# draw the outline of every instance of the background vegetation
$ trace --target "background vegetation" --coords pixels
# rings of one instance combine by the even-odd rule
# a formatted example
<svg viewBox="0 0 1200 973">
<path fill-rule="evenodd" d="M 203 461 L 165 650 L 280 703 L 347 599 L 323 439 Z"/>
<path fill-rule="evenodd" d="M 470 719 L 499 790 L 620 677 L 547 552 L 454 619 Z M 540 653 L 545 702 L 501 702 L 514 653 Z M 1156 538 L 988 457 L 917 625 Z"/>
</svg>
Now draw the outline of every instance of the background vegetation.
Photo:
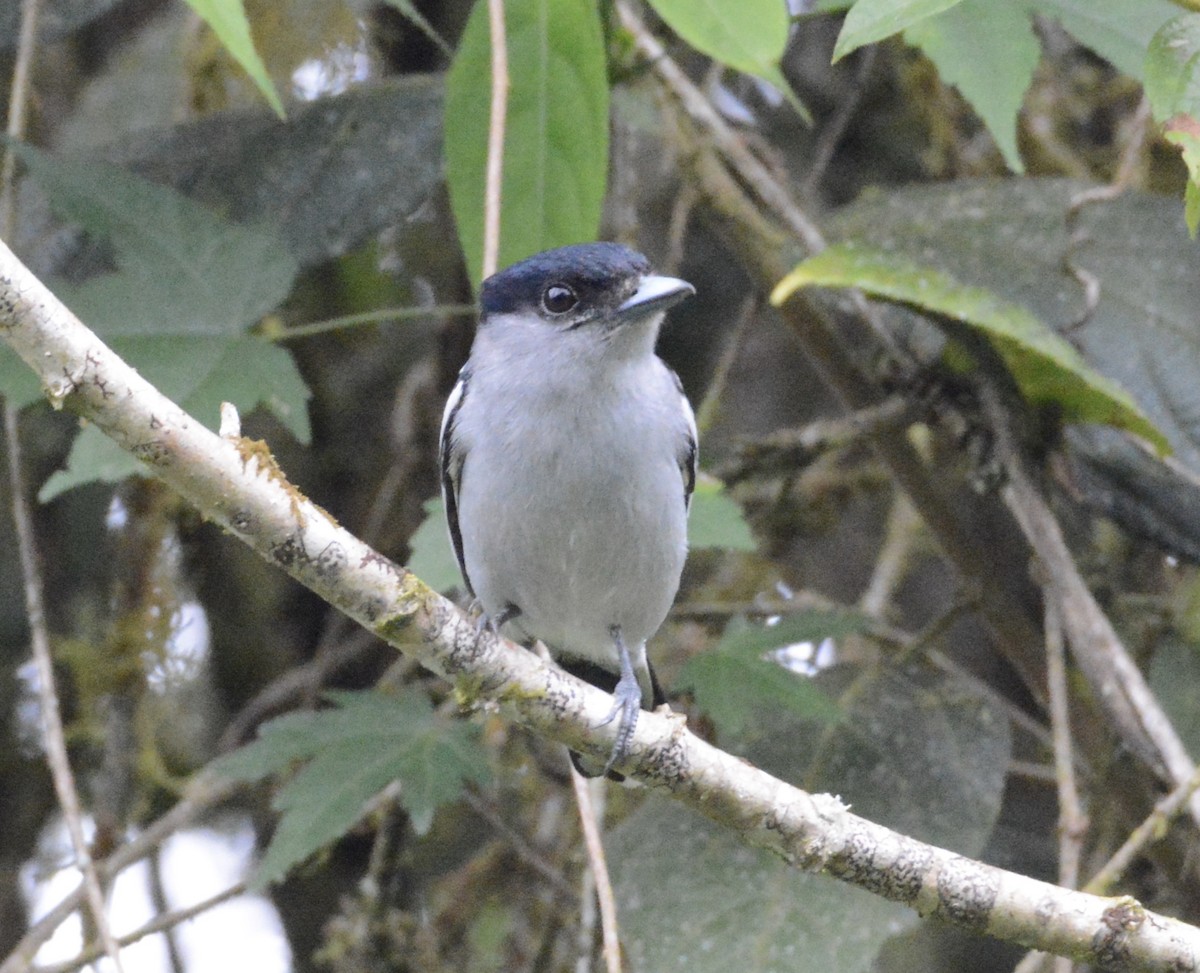
<svg viewBox="0 0 1200 973">
<path fill-rule="evenodd" d="M 1197 922 L 1196 822 L 1188 754 L 1200 750 L 1197 559 L 1200 555 L 1200 266 L 1188 229 L 1200 213 L 1194 181 L 1196 15 L 1166 0 L 859 2 L 788 11 L 775 1 L 624 5 L 506 0 L 510 76 L 499 263 L 576 239 L 624 239 L 697 286 L 699 297 L 673 313 L 659 350 L 680 373 L 701 418 L 704 470 L 683 591 L 652 651 L 676 708 L 715 742 L 808 789 L 839 793 L 861 815 L 968 856 L 1064 884 L 1131 893 L 1150 908 Z M 35 45 L 19 47 L 22 7 L 0 6 L 0 74 L 9 85 L 22 52 L 33 52 L 22 140 L 7 143 L 20 168 L 2 235 L 71 307 L 166 393 L 215 427 L 221 401 L 233 401 L 294 482 L 344 524 L 436 586 L 454 587 L 437 507 L 436 438 L 441 405 L 468 350 L 482 257 L 491 46 L 484 3 L 248 2 L 248 33 L 223 5 L 137 0 L 43 0 Z M 447 689 L 195 516 L 97 433 L 49 406 L 16 357 L 0 351 L 0 392 L 19 419 L 24 490 L 37 494 L 36 531 L 64 720 L 95 856 L 146 836 L 253 836 L 262 854 L 254 876 L 296 970 L 571 970 L 589 962 L 598 936 L 562 751 L 485 713 L 462 714 Z M 825 878 L 795 874 L 659 797 L 608 787 L 607 842 L 630 969 L 1012 969 L 1020 949 L 919 922 L 911 912 Z M 24 587 L 9 518 L 0 518 L 0 952 L 15 970 L 66 855 L 37 718 Z M 161 913 L 242 891 L 241 883 L 201 892 L 166 846 L 152 859 L 148 895 Z M 1174 806 L 1119 874 L 1097 872 L 1169 790 Z M 196 796 L 185 783 L 218 756 L 233 796 Z M 199 969 L 182 938 L 145 963 Z"/>
</svg>

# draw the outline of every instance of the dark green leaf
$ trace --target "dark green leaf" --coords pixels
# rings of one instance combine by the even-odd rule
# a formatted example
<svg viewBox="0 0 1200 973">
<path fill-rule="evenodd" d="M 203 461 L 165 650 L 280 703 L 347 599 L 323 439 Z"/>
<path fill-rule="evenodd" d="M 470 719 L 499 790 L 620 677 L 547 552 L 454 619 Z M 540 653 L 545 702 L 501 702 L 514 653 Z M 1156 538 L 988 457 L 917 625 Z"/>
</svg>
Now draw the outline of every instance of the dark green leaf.
<svg viewBox="0 0 1200 973">
<path fill-rule="evenodd" d="M 505 130 L 499 267 L 503 267 L 544 249 L 597 238 L 608 168 L 608 90 L 604 41 L 596 5 L 589 0 L 507 0 L 505 7 L 510 82 Z M 477 1 L 467 24 L 447 80 L 445 122 L 445 164 L 452 206 L 471 279 L 477 286 L 481 279 L 485 182 L 491 89 L 490 33 L 486 3 Z"/>
<path fill-rule="evenodd" d="M 1167 441 L 1124 389 L 1089 366 L 1076 349 L 1054 333 L 1024 307 L 1007 302 L 992 291 L 963 284 L 934 267 L 917 265 L 901 255 L 854 244 L 836 245 L 803 262 L 783 280 L 772 295 L 773 303 L 782 303 L 800 286 L 857 287 L 869 294 L 956 319 L 982 331 L 997 348 L 1026 397 L 1035 404 L 1057 403 L 1069 420 L 1115 425 L 1134 432 L 1166 449 Z"/>
<path fill-rule="evenodd" d="M 418 834 L 428 831 L 436 807 L 458 797 L 465 781 L 484 781 L 489 773 L 485 755 L 476 742 L 473 728 L 460 722 L 437 718 L 426 698 L 416 689 L 395 697 L 376 693 L 331 692 L 338 708 L 303 714 L 290 714 L 263 725 L 257 741 L 213 763 L 211 770 L 218 775 L 251 781 L 289 770 L 302 760 L 307 762 L 279 791 L 274 802 L 282 817 L 254 881 L 259 888 L 283 877 L 289 869 L 350 829 L 362 816 L 367 802 L 393 780 L 401 782 L 400 798 Z"/>
</svg>

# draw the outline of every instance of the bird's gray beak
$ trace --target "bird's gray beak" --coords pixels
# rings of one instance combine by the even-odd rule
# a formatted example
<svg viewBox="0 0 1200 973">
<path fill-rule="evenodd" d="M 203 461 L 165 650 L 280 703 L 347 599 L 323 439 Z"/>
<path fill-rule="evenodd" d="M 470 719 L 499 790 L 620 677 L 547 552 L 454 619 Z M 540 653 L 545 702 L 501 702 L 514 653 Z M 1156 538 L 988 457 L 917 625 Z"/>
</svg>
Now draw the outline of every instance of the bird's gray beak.
<svg viewBox="0 0 1200 973">
<path fill-rule="evenodd" d="M 616 314 L 621 317 L 641 317 L 662 312 L 682 300 L 695 294 L 695 288 L 685 280 L 664 276 L 648 275 L 643 277 L 637 291 L 617 308 Z"/>
</svg>

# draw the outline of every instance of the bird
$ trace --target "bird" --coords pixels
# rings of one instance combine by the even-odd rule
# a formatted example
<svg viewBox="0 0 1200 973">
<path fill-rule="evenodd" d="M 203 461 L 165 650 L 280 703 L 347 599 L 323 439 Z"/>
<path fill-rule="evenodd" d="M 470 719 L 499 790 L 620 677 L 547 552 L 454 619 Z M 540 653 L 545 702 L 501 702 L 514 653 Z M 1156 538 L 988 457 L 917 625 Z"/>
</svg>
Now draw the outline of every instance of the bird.
<svg viewBox="0 0 1200 973">
<path fill-rule="evenodd" d="M 666 310 L 696 292 L 690 282 L 653 273 L 647 257 L 622 244 L 599 242 L 561 247 L 533 255 L 485 279 L 480 290 L 481 312 L 470 354 L 445 405 L 440 436 L 441 481 L 448 531 L 467 591 L 481 611 L 480 624 L 531 648 L 540 639 L 559 666 L 614 695 L 613 707 L 601 725 L 617 721 L 615 741 L 603 774 L 619 780 L 612 766 L 628 756 L 640 709 L 652 709 L 666 701 L 646 654 L 646 643 L 663 623 L 677 593 L 687 552 L 687 519 L 696 478 L 698 443 L 695 418 L 678 376 L 654 352 Z M 572 752 L 576 767 L 590 776 L 599 775 Z"/>
</svg>

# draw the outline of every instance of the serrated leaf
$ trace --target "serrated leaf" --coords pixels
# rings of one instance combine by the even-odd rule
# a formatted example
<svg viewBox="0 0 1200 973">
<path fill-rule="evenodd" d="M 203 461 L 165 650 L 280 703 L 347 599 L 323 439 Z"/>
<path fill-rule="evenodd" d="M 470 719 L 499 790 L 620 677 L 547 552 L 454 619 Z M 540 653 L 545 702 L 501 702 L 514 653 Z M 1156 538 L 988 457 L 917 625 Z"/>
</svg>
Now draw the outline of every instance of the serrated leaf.
<svg viewBox="0 0 1200 973">
<path fill-rule="evenodd" d="M 211 772 L 234 779 L 255 780 L 288 770 L 303 760 L 304 766 L 280 789 L 273 804 L 282 815 L 253 883 L 260 888 L 283 877 L 290 868 L 348 831 L 361 817 L 368 802 L 391 781 L 400 781 L 400 798 L 418 835 L 428 830 L 436 807 L 457 797 L 466 781 L 485 781 L 489 772 L 485 755 L 476 742 L 474 728 L 462 723 L 438 718 L 425 696 L 415 689 L 394 697 L 377 693 L 330 692 L 338 708 L 303 714 L 290 714 L 263 725 L 255 742 L 212 763 Z"/>
<path fill-rule="evenodd" d="M 212 428 L 218 424 L 220 401 L 230 401 L 246 414 L 261 403 L 267 405 L 302 442 L 308 440 L 307 390 L 288 352 L 246 330 L 287 296 L 298 268 L 279 236 L 269 227 L 229 224 L 201 206 L 172 191 L 95 160 L 84 163 L 55 159 L 25 145 L 13 146 L 56 210 L 112 244 L 118 269 L 75 286 L 56 281 L 55 288 L 66 304 L 116 351 L 167 395 Z M 88 480 L 113 478 L 142 468 L 119 456 L 117 446 L 80 436 L 68 460 L 68 470 L 52 478 L 43 489 L 44 499 Z"/>
<path fill-rule="evenodd" d="M 1009 168 L 1018 173 L 1024 171 L 1017 144 L 1018 114 L 1041 54 L 1041 48 L 1026 10 L 1019 4 L 995 3 L 990 0 L 964 0 L 936 16 L 927 17 L 905 30 L 905 40 L 920 49 L 934 64 L 942 80 L 956 87 L 986 125 Z"/>
<path fill-rule="evenodd" d="M 690 549 L 717 548 L 741 551 L 754 551 L 757 546 L 741 509 L 725 490 L 724 485 L 714 478 L 702 474 L 698 477 L 692 499 L 688 527 L 688 541 Z"/>
<path fill-rule="evenodd" d="M 795 644 L 841 637 L 863 629 L 867 623 L 864 617 L 814 611 L 792 616 L 774 625 L 754 625 L 742 619 L 732 619 L 717 646 L 688 660 L 680 676 L 679 685 L 692 688 L 698 705 L 710 717 L 722 733 L 738 736 L 779 718 L 780 714 L 827 723 L 841 719 L 841 709 L 808 676 L 790 670 L 771 656 L 776 650 Z"/>
<path fill-rule="evenodd" d="M 280 98 L 254 45 L 244 6 L 244 0 L 185 0 L 188 4 L 208 25 L 228 52 L 250 77 L 278 116 L 282 119 L 285 114 Z"/>
<path fill-rule="evenodd" d="M 723 0 L 649 0 L 655 11 L 686 43 L 727 67 L 759 77 L 772 85 L 788 98 L 805 120 L 810 120 L 807 111 L 794 95 L 780 68 L 780 62 L 787 44 L 790 27 L 786 5 L 775 0 L 741 0 L 736 5 Z"/>
<path fill-rule="evenodd" d="M 589 0 L 506 0 L 505 9 L 510 86 L 508 96 L 504 146 L 499 266 L 504 267 L 545 249 L 597 238 L 608 169 L 609 95 L 604 41 L 596 5 Z M 468 20 L 447 79 L 444 128 L 446 177 L 460 240 L 473 284 L 481 281 L 485 180 L 491 89 L 490 31 L 486 3 L 477 2 Z"/>
<path fill-rule="evenodd" d="M 965 285 L 935 267 L 918 265 L 899 255 L 856 244 L 841 244 L 831 247 L 801 264 L 783 279 L 772 294 L 772 303 L 781 304 L 797 289 L 808 286 L 857 287 L 872 295 L 958 320 L 983 332 L 1001 354 L 1026 398 L 1036 404 L 1056 403 L 1070 421 L 1103 423 L 1127 429 L 1156 444 L 1160 450 L 1170 449 L 1166 439 L 1124 389 L 1092 368 L 1073 347 L 1053 332 L 1026 308 L 1005 300 L 987 289 Z"/>
<path fill-rule="evenodd" d="M 1178 7 L 1166 0 L 1032 0 L 1029 7 L 1032 11 L 1059 21 L 1063 28 L 1082 44 L 1109 61 L 1119 70 L 1132 77 L 1141 80 L 1147 48 L 1155 32 L 1167 21 L 1178 13 Z"/>
<path fill-rule="evenodd" d="M 958 4 L 963 0 L 858 0 L 847 14 L 835 45 L 832 59 L 834 63 L 860 47 L 873 43 L 908 29 L 926 18 L 939 14 Z"/>
</svg>

